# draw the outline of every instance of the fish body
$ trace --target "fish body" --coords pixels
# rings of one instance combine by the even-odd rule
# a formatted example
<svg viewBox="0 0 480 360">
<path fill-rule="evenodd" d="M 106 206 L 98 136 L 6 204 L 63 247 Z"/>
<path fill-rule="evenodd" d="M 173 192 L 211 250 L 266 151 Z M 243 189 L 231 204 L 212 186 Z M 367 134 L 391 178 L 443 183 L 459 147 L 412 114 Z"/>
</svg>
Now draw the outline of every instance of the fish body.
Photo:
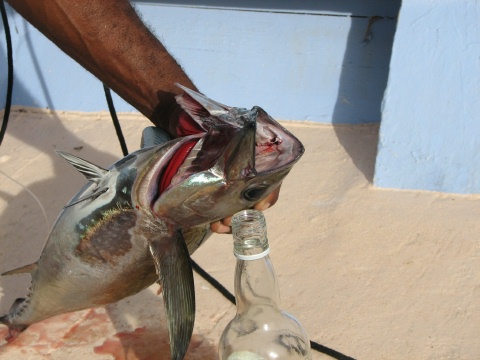
<svg viewBox="0 0 480 360">
<path fill-rule="evenodd" d="M 36 263 L 3 274 L 4 276 L 28 271 L 33 278 L 26 298 L 16 300 L 8 314 L 0 317 L 0 321 L 14 331 L 21 331 L 31 324 L 51 316 L 112 303 L 134 294 L 156 282 L 162 287 L 170 337 L 172 359 L 183 359 L 192 334 L 195 312 L 195 299 L 190 256 L 210 235 L 209 224 L 252 206 L 277 188 L 304 151 L 301 142 L 257 106 L 250 110 L 225 106 L 182 86 L 184 94 L 177 97 L 177 101 L 188 114 L 179 124 L 184 136 L 159 145 L 156 140 L 105 169 L 67 153 L 58 152 L 86 177 L 89 181 L 65 207 L 54 224 L 41 255 Z"/>
</svg>

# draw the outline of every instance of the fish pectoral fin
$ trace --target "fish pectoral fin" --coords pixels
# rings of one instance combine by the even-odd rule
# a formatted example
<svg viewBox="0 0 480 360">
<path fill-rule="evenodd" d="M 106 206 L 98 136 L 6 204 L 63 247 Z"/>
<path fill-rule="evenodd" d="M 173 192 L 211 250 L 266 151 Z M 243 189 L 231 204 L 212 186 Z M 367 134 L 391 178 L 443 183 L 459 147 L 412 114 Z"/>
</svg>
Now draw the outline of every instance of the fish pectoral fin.
<svg viewBox="0 0 480 360">
<path fill-rule="evenodd" d="M 10 275 L 27 273 L 31 274 L 37 267 L 37 263 L 35 262 L 36 263 L 29 264 L 0 274 L 0 276 L 6 276 Z"/>
<path fill-rule="evenodd" d="M 183 359 L 188 347 L 193 331 L 195 316 L 195 300 L 194 283 L 192 267 L 190 256 L 185 242 L 180 231 L 171 236 L 151 240 L 149 245 L 151 253 L 153 257 L 159 278 L 158 282 L 162 287 L 164 302 L 167 315 L 170 342 L 171 358 L 177 360 Z"/>
<path fill-rule="evenodd" d="M 108 172 L 109 171 L 98 166 L 76 156 L 60 150 L 56 150 L 57 154 L 63 158 L 73 166 L 81 173 L 85 176 L 87 180 L 98 184 L 101 180 L 101 179 L 105 177 Z"/>
<path fill-rule="evenodd" d="M 72 201 L 66 205 L 65 204 L 64 209 L 72 206 L 89 199 L 94 200 L 104 193 L 108 191 L 110 189 L 107 187 L 99 188 L 97 187 L 93 192 L 85 196 L 81 197 L 74 201 Z"/>
</svg>

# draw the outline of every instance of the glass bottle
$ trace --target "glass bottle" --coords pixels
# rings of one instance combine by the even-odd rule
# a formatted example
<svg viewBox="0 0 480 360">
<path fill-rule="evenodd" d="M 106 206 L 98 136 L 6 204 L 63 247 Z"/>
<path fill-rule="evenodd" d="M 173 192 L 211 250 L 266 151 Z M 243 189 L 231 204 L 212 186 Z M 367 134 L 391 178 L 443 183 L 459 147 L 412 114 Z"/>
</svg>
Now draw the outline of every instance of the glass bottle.
<svg viewBox="0 0 480 360">
<path fill-rule="evenodd" d="M 235 293 L 237 312 L 235 318 L 226 326 L 219 343 L 219 356 L 221 360 L 311 359 L 310 343 L 300 323 L 291 315 L 279 308 L 279 289 L 275 272 L 268 254 L 270 250 L 268 242 L 265 219 L 262 212 L 254 210 L 245 210 L 234 215 L 232 222 L 232 232 L 234 240 L 234 254 L 237 259 L 235 278 Z"/>
</svg>

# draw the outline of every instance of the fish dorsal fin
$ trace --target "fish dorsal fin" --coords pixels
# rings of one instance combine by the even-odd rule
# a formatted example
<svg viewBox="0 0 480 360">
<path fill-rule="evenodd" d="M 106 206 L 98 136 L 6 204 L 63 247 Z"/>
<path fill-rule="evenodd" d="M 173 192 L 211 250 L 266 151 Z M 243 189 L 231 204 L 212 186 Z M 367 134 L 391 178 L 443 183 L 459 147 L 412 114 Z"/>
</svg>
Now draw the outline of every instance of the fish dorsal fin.
<svg viewBox="0 0 480 360">
<path fill-rule="evenodd" d="M 87 180 L 98 184 L 105 176 L 108 172 L 108 170 L 102 168 L 85 160 L 71 154 L 67 153 L 63 151 L 57 150 L 57 154 L 59 155 L 67 161 L 86 177 Z"/>
<path fill-rule="evenodd" d="M 32 274 L 33 272 L 37 267 L 37 263 L 35 262 L 36 263 L 29 264 L 12 270 L 2 273 L 1 276 L 6 276 L 16 274 L 28 273 Z"/>
<path fill-rule="evenodd" d="M 198 116 L 202 117 L 210 115 L 215 116 L 219 116 L 228 113 L 230 109 L 230 107 L 217 102 L 211 99 L 200 93 L 199 93 L 177 83 L 175 84 L 182 89 L 188 96 L 182 95 L 176 97 L 177 102 L 188 114 L 194 118 Z"/>
</svg>

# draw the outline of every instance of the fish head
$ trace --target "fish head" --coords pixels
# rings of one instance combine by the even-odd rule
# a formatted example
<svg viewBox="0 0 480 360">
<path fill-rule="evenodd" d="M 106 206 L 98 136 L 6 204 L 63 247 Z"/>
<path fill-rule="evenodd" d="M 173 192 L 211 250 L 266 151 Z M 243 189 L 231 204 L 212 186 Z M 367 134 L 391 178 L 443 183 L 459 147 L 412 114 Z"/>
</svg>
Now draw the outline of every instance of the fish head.
<svg viewBox="0 0 480 360">
<path fill-rule="evenodd" d="M 186 93 L 177 96 L 177 101 L 188 115 L 180 119 L 179 126 L 183 136 L 170 142 L 169 149 L 152 168 L 145 181 L 138 181 L 137 187 L 147 189 L 137 201 L 150 208 L 152 214 L 174 225 L 185 227 L 195 226 L 215 221 L 231 215 L 243 209 L 250 208 L 277 188 L 304 151 L 303 145 L 297 138 L 272 118 L 261 108 L 256 106 L 249 110 L 241 108 L 226 106 L 189 89 L 182 87 Z"/>
</svg>

